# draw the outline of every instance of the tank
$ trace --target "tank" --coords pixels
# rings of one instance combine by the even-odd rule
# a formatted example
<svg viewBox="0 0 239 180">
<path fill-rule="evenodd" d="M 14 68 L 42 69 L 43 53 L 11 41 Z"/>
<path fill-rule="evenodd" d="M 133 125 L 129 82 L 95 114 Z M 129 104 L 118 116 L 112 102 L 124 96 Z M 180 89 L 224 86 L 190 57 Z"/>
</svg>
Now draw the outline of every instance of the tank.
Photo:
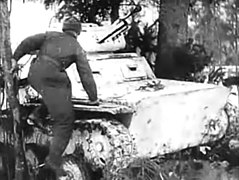
<svg viewBox="0 0 239 180">
<path fill-rule="evenodd" d="M 89 104 L 88 97 L 83 89 L 75 64 L 66 69 L 72 83 L 72 100 L 76 115 L 75 126 L 71 139 L 64 153 L 64 168 L 68 173 L 68 179 L 78 180 L 91 178 L 85 164 L 89 165 L 92 171 L 102 170 L 107 177 L 112 177 L 129 164 L 135 157 L 154 157 L 179 151 L 187 148 L 205 144 L 216 141 L 223 137 L 229 124 L 229 119 L 227 113 L 227 103 L 230 92 L 228 88 L 216 85 L 161 79 L 156 78 L 145 58 L 134 53 L 123 53 L 115 52 L 125 47 L 124 35 L 130 27 L 128 21 L 131 15 L 140 9 L 136 8 L 125 17 L 106 27 L 102 27 L 92 24 L 83 24 L 83 31 L 79 38 L 79 42 L 88 42 L 83 47 L 87 52 L 87 56 L 97 85 L 100 103 L 97 107 Z M 26 156 L 32 173 L 39 174 L 39 165 L 45 159 L 38 156 L 35 149 L 47 148 L 52 138 L 51 128 L 54 121 L 49 114 L 42 114 L 46 122 L 42 124 L 26 121 L 26 117 L 37 107 L 41 105 L 41 96 L 30 86 L 26 82 L 24 75 L 29 70 L 26 64 L 19 82 L 19 97 L 22 113 L 22 119 L 25 129 Z M 4 141 L 4 133 L 1 133 L 0 140 Z M 6 106 L 2 111 L 8 111 Z"/>
</svg>

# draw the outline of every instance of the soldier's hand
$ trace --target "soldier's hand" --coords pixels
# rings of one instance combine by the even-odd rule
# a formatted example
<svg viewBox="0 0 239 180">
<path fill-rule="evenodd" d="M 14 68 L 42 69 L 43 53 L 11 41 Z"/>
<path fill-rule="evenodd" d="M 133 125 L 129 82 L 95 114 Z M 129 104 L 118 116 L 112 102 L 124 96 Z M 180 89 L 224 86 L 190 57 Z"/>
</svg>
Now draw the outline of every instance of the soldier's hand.
<svg viewBox="0 0 239 180">
<path fill-rule="evenodd" d="M 100 100 L 98 99 L 94 101 L 89 100 L 91 101 L 87 102 L 90 104 L 88 105 L 95 106 L 99 106 L 100 102 Z"/>
<path fill-rule="evenodd" d="M 16 60 L 12 58 L 11 60 L 12 62 L 12 66 L 10 70 L 9 69 L 9 73 L 14 74 L 16 72 L 18 72 L 16 71 L 20 69 L 24 66 L 20 64 L 19 63 L 18 65 Z"/>
</svg>

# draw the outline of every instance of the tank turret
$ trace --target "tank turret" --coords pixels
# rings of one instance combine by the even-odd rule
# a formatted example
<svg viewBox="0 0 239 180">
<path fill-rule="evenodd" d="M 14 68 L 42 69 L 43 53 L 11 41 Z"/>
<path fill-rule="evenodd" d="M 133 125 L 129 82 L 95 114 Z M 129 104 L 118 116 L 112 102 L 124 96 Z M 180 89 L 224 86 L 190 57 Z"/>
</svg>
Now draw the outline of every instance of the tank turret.
<svg viewBox="0 0 239 180">
<path fill-rule="evenodd" d="M 140 11 L 141 11 L 141 6 L 137 6 L 126 15 L 116 20 L 113 24 L 102 26 L 92 23 L 82 23 L 82 32 L 78 39 L 80 43 L 86 52 L 111 52 L 123 49 L 123 47 L 124 49 L 126 44 L 124 36 L 130 28 L 131 16 Z"/>
</svg>

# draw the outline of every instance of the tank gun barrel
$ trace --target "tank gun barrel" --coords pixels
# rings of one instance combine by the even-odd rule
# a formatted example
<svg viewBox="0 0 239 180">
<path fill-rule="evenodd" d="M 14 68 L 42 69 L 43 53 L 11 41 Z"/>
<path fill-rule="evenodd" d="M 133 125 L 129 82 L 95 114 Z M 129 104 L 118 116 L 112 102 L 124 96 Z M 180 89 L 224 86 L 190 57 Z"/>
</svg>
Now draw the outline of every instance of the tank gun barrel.
<svg viewBox="0 0 239 180">
<path fill-rule="evenodd" d="M 97 42 L 98 43 L 100 44 L 105 42 L 107 39 L 112 38 L 113 40 L 117 39 L 120 35 L 128 30 L 129 30 L 130 26 L 129 28 L 129 22 L 128 24 L 127 19 L 133 15 L 134 14 L 140 12 L 142 8 L 141 7 L 140 5 L 137 5 L 133 10 L 124 17 L 122 18 L 117 19 L 112 25 L 114 27 L 112 28 L 113 30 Z"/>
</svg>

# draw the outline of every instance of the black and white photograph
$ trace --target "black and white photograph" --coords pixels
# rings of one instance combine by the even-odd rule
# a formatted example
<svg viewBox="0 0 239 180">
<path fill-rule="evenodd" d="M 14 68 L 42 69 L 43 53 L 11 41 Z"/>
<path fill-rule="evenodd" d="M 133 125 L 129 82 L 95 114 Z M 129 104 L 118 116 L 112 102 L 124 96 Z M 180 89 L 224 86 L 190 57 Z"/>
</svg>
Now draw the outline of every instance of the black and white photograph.
<svg viewBox="0 0 239 180">
<path fill-rule="evenodd" d="M 0 0 L 0 180 L 239 180 L 239 4 L 239 0 Z"/>
</svg>

